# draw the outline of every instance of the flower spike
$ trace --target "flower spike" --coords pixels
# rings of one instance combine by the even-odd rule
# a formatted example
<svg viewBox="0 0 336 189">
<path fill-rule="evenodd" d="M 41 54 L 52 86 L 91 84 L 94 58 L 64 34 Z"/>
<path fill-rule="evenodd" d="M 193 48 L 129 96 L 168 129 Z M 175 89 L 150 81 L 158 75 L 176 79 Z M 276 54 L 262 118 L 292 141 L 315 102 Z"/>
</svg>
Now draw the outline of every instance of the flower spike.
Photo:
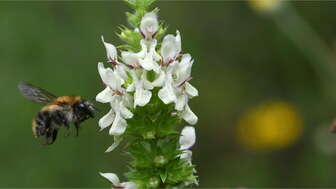
<svg viewBox="0 0 336 189">
<path fill-rule="evenodd" d="M 191 126 L 184 127 L 180 136 L 175 134 L 175 128 L 183 120 L 189 125 L 195 125 L 199 119 L 189 106 L 189 100 L 199 95 L 198 91 L 191 83 L 191 72 L 194 61 L 189 53 L 182 54 L 180 31 L 175 34 L 164 35 L 166 28 L 158 21 L 157 14 L 158 8 L 146 13 L 150 0 L 126 0 L 136 9 L 134 13 L 127 13 L 128 20 L 134 28 L 121 27 L 119 37 L 127 44 L 119 46 L 122 56 L 118 57 L 116 46 L 106 42 L 102 35 L 102 41 L 105 47 L 107 56 L 107 62 L 112 63 L 105 67 L 103 63 L 98 63 L 98 72 L 105 87 L 96 96 L 96 101 L 110 105 L 110 109 L 99 119 L 98 124 L 100 131 L 107 130 L 109 135 L 113 136 L 113 142 L 104 152 L 111 152 L 119 146 L 124 138 L 128 138 L 127 145 L 128 153 L 133 159 L 130 165 L 130 171 L 127 175 L 129 182 L 120 182 L 119 177 L 113 173 L 100 173 L 100 175 L 109 180 L 114 188 L 132 189 L 137 188 L 141 189 L 148 188 L 168 188 L 173 187 L 182 188 L 197 184 L 196 170 L 192 164 L 192 153 L 191 148 L 196 142 L 195 128 Z"/>
</svg>

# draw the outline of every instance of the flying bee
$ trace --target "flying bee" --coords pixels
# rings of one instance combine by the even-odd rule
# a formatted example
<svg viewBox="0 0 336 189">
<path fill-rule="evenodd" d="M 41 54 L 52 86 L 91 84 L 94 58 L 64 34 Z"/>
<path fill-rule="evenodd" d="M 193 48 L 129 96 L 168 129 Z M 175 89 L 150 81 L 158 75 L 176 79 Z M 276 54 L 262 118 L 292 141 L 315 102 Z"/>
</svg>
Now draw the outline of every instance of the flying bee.
<svg viewBox="0 0 336 189">
<path fill-rule="evenodd" d="M 68 129 L 70 128 L 70 124 L 73 123 L 75 127 L 76 131 L 76 135 L 78 136 L 78 131 L 80 127 L 80 123 L 90 118 L 94 117 L 96 111 L 92 103 L 86 100 L 84 100 L 79 96 L 62 96 L 58 97 L 45 90 L 27 83 L 22 82 L 18 86 L 21 93 L 24 97 L 36 103 L 45 105 L 45 106 L 39 111 L 35 117 L 32 122 L 32 130 L 35 137 L 45 136 L 46 140 L 46 144 L 52 144 L 56 139 L 59 128 L 64 127 Z"/>
</svg>

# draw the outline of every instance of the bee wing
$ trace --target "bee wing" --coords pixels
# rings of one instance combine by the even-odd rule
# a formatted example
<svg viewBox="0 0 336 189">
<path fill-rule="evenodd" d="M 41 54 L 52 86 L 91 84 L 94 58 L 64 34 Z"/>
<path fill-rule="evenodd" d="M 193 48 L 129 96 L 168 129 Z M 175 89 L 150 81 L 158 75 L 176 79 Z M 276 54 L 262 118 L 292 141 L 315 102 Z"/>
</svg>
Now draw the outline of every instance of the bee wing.
<svg viewBox="0 0 336 189">
<path fill-rule="evenodd" d="M 47 91 L 40 88 L 27 83 L 21 82 L 18 86 L 19 89 L 22 95 L 26 98 L 30 100 L 39 104 L 46 104 L 52 101 L 56 98 L 56 96 Z"/>
</svg>

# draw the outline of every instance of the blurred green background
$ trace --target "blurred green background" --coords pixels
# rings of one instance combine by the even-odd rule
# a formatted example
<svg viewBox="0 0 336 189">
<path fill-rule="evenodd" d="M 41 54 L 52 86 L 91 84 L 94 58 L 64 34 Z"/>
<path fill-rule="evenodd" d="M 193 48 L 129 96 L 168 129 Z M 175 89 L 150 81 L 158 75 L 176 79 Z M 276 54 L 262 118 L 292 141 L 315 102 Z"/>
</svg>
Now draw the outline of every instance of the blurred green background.
<svg viewBox="0 0 336 189">
<path fill-rule="evenodd" d="M 277 27 L 271 14 L 261 14 L 252 9 L 246 1 L 181 1 L 163 1 L 156 4 L 161 10 L 159 17 L 169 25 L 169 33 L 175 33 L 176 28 L 181 31 L 183 51 L 191 53 L 195 60 L 192 83 L 199 89 L 201 95 L 191 101 L 191 108 L 200 117 L 197 126 L 197 142 L 193 149 L 193 161 L 197 166 L 201 187 L 336 187 L 336 137 L 329 133 L 328 128 L 336 113 L 336 104 L 332 97 L 323 93 L 321 81 L 310 59 Z M 103 89 L 96 67 L 96 62 L 105 60 L 105 50 L 100 40 L 100 35 L 104 35 L 107 41 L 117 45 L 121 44 L 115 34 L 120 24 L 126 24 L 125 11 L 131 11 L 123 2 L 118 1 L 102 2 L 0 2 L 0 79 L 2 128 L 0 132 L 0 187 L 109 187 L 109 183 L 98 175 L 98 172 L 112 172 L 122 175 L 126 170 L 127 157 L 122 147 L 111 153 L 103 153 L 112 142 L 112 138 L 105 132 L 98 133 L 97 120 L 108 110 L 108 106 L 101 104 L 96 105 L 103 111 L 95 119 L 84 123 L 79 137 L 75 137 L 73 132 L 68 138 L 63 130 L 55 143 L 50 146 L 43 146 L 42 141 L 34 139 L 31 130 L 31 121 L 40 107 L 24 99 L 17 90 L 17 84 L 22 80 L 42 87 L 58 95 L 67 95 L 78 94 L 90 100 Z M 336 2 L 318 2 L 290 2 L 293 9 L 312 27 L 331 53 L 335 52 L 336 32 Z M 336 88 L 336 84 L 331 80 L 327 84 L 329 89 Z M 305 35 L 303 29 L 296 32 Z M 291 30 L 290 26 L 283 30 Z"/>
</svg>

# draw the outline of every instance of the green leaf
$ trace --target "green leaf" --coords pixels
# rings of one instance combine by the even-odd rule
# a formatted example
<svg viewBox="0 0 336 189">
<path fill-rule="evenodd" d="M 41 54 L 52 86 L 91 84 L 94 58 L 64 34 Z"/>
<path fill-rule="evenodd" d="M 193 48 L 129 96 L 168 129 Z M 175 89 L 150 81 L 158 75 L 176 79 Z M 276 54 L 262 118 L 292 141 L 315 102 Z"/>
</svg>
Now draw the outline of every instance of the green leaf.
<svg viewBox="0 0 336 189">
<path fill-rule="evenodd" d="M 162 182 L 165 183 L 166 179 L 167 179 L 167 175 L 168 175 L 166 170 L 164 170 L 160 172 L 160 177 Z"/>
</svg>

